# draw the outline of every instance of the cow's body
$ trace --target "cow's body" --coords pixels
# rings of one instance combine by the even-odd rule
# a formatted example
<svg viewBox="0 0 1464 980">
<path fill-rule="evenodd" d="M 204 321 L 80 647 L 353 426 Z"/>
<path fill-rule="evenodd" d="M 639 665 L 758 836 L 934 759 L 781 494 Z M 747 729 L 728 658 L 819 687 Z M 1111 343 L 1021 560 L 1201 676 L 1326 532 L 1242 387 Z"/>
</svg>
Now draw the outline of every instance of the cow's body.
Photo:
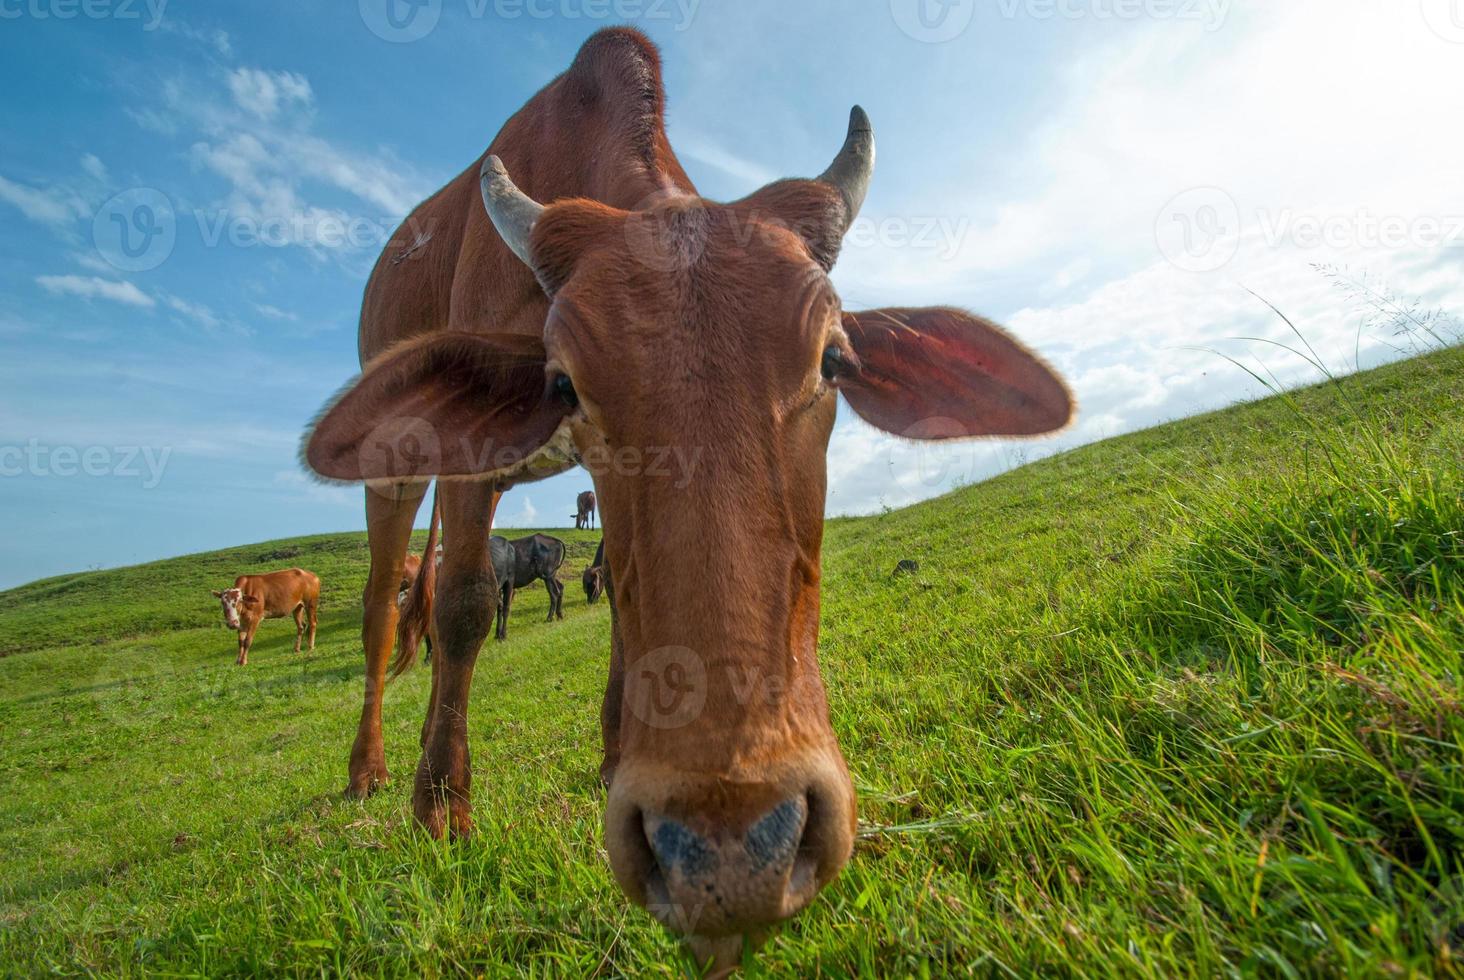
<svg viewBox="0 0 1464 980">
<path fill-rule="evenodd" d="M 563 585 L 557 580 L 557 573 L 564 560 L 566 548 L 562 540 L 541 534 L 537 534 L 511 541 L 496 535 L 490 539 L 494 568 L 500 589 L 496 638 L 500 640 L 506 639 L 508 619 L 515 592 L 540 579 L 544 582 L 549 595 L 549 610 L 546 622 L 562 619 Z"/>
<path fill-rule="evenodd" d="M 577 496 L 577 512 L 575 516 L 575 526 L 577 530 L 592 529 L 595 524 L 596 500 L 593 491 L 584 491 Z"/>
<path fill-rule="evenodd" d="M 827 456 L 839 395 L 865 420 L 887 432 L 922 440 L 1046 434 L 1067 424 L 1073 404 L 1060 378 L 996 326 L 962 310 L 940 307 L 846 312 L 828 276 L 868 190 L 874 164 L 873 126 L 856 106 L 841 150 L 819 178 L 777 181 L 734 203 L 699 199 L 665 139 L 659 56 L 638 32 L 618 28 L 591 36 L 571 66 L 508 122 L 481 161 L 419 207 L 378 263 L 366 291 L 359 334 L 363 376 L 320 416 L 305 450 L 309 465 L 327 478 L 365 481 L 372 563 L 363 630 L 367 667 L 365 702 L 351 760 L 349 794 L 364 796 L 386 779 L 380 712 L 406 545 L 428 480 L 437 476 L 444 563 L 424 565 L 401 612 L 398 671 L 409 665 L 428 621 L 438 649 L 413 796 L 414 816 L 435 837 L 470 831 L 469 686 L 500 583 L 488 538 L 502 490 L 583 463 L 594 477 L 597 508 L 606 514 L 603 565 L 611 612 L 610 673 L 601 710 L 606 850 L 621 889 L 724 968 L 737 963 L 746 939 L 801 910 L 850 858 L 856 825 L 854 789 L 829 717 L 817 656 Z M 669 451 L 698 464 L 683 480 L 668 479 L 662 462 Z M 437 507 L 427 549 L 437 546 Z"/>
<path fill-rule="evenodd" d="M 300 652 L 302 639 L 308 630 L 309 648 L 314 650 L 320 589 L 319 577 L 298 567 L 259 575 L 241 575 L 236 578 L 233 588 L 212 593 L 221 600 L 227 625 L 238 631 L 238 665 L 245 665 L 258 624 L 265 619 L 293 617 L 298 628 L 293 651 Z"/>
</svg>

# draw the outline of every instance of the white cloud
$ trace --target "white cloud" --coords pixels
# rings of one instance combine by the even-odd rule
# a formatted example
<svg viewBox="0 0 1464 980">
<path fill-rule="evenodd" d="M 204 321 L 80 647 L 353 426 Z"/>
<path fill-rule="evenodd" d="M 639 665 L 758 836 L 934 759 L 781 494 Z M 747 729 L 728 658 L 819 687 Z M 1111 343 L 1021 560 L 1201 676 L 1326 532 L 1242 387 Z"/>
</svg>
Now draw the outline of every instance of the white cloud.
<svg viewBox="0 0 1464 980">
<path fill-rule="evenodd" d="M 109 179 L 108 171 L 103 162 L 95 155 L 88 153 L 81 156 L 81 165 L 84 173 L 97 182 L 105 184 Z"/>
<path fill-rule="evenodd" d="M 1066 374 L 1080 401 L 1079 423 L 1057 441 L 1033 446 L 1039 454 L 1264 394 L 1264 389 L 1220 354 L 1230 355 L 1286 384 L 1316 378 L 1313 368 L 1275 344 L 1300 345 L 1287 326 L 1248 291 L 1252 290 L 1284 311 L 1334 372 L 1375 364 L 1409 347 L 1317 267 L 1344 268 L 1406 299 L 1455 310 L 1464 309 L 1464 233 L 1452 249 L 1437 239 L 1464 230 L 1464 204 L 1457 195 L 1457 160 L 1464 156 L 1464 130 L 1448 121 L 1464 118 L 1464 88 L 1457 84 L 1460 48 L 1441 42 L 1419 17 L 1359 0 L 1300 0 L 1236 11 L 1220 33 L 1171 21 L 1121 33 L 1121 44 L 1074 52 L 1066 67 L 1066 97 L 1051 109 L 1026 145 L 1013 149 L 1003 178 L 972 185 L 954 166 L 958 180 L 912 182 L 901 199 L 884 197 L 870 218 L 944 212 L 971 218 L 971 229 L 948 262 L 932 251 L 881 243 L 846 249 L 836 276 L 851 306 L 954 301 L 988 309 L 1006 298 L 1008 326 Z M 972 475 L 985 476 L 1007 464 L 998 451 L 928 451 L 924 457 L 883 439 L 853 434 L 841 423 L 831 458 L 831 510 L 845 513 L 903 499 L 920 459 L 960 459 Z M 1167 262 L 1156 239 L 1166 204 L 1183 191 L 1218 187 L 1236 211 L 1224 229 L 1235 256 L 1212 272 L 1191 273 Z M 963 478 L 948 474 L 916 494 L 927 496 Z M 1420 150 L 1393 134 L 1426 134 Z M 1390 242 L 1378 229 L 1389 223 L 1401 230 Z M 1198 230 L 1213 215 L 1195 213 Z"/>
<path fill-rule="evenodd" d="M 163 299 L 166 306 L 173 311 L 182 315 L 193 322 L 211 332 L 219 332 L 225 325 L 224 321 L 210 308 L 204 304 L 192 302 L 173 295 L 164 295 Z"/>
<path fill-rule="evenodd" d="M 60 188 L 39 189 L 16 183 L 0 176 L 0 200 L 17 208 L 26 217 L 35 222 L 60 228 L 67 226 L 86 213 L 86 206 L 75 194 Z"/>
<path fill-rule="evenodd" d="M 361 492 L 356 488 L 324 484 L 312 479 L 299 469 L 289 469 L 275 472 L 272 485 L 286 492 L 288 496 L 314 502 L 353 507 L 360 507 Z"/>
<path fill-rule="evenodd" d="M 164 86 L 165 113 L 156 120 L 146 111 L 133 113 L 139 124 L 149 129 L 197 130 L 190 156 L 198 167 L 226 180 L 228 190 L 198 214 L 206 238 L 223 230 L 243 231 L 270 246 L 295 245 L 320 253 L 376 253 L 402 218 L 431 191 L 431 182 L 420 179 L 385 149 L 361 154 L 314 134 L 313 96 L 307 78 L 293 73 L 240 68 L 227 75 L 231 101 L 226 104 L 173 84 Z M 342 192 L 356 203 L 339 204 Z M 337 199 L 323 203 L 333 193 Z"/>
<path fill-rule="evenodd" d="M 284 108 L 294 106 L 309 107 L 313 102 L 313 93 L 308 79 L 301 75 L 286 71 L 273 72 L 241 66 L 229 74 L 228 84 L 235 103 L 241 108 L 262 120 L 271 120 Z"/>
<path fill-rule="evenodd" d="M 255 304 L 255 309 L 262 315 L 271 320 L 291 322 L 298 322 L 299 318 L 297 314 L 283 310 L 269 304 Z"/>
<path fill-rule="evenodd" d="M 522 505 L 517 513 L 509 517 L 500 517 L 496 522 L 498 526 L 522 528 L 536 526 L 536 519 L 539 513 L 531 498 L 525 495 L 522 501 Z"/>
<path fill-rule="evenodd" d="M 712 139 L 700 133 L 679 128 L 675 135 L 674 144 L 678 157 L 706 165 L 747 185 L 748 192 L 778 179 L 782 176 L 766 166 L 727 149 Z"/>
<path fill-rule="evenodd" d="M 36 282 L 51 293 L 59 295 L 72 295 L 87 299 L 102 299 L 126 305 L 144 308 L 156 307 L 156 301 L 128 281 L 118 281 L 75 275 L 44 275 L 36 278 Z"/>
</svg>

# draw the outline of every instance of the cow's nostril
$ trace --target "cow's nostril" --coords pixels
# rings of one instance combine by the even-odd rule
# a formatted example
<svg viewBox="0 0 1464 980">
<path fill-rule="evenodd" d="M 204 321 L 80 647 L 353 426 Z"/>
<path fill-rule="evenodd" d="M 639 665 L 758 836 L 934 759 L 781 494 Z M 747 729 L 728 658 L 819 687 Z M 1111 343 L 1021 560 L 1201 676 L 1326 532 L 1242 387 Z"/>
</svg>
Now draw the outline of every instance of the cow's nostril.
<svg viewBox="0 0 1464 980">
<path fill-rule="evenodd" d="M 745 834 L 745 845 L 752 860 L 752 870 L 757 873 L 769 868 L 786 868 L 800 849 L 809 808 L 804 799 L 790 799 L 776 807 L 753 825 Z"/>
</svg>

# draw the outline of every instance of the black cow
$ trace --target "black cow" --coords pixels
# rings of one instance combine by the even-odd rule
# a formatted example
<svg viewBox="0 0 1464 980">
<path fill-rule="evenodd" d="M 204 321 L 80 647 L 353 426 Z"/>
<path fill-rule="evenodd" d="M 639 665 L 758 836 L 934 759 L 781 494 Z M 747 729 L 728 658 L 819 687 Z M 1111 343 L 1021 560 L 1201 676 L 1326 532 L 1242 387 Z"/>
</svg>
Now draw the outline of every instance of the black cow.
<svg viewBox="0 0 1464 980">
<path fill-rule="evenodd" d="M 539 579 L 543 580 L 549 593 L 550 605 L 546 623 L 562 617 L 563 586 L 555 576 L 564 560 L 566 548 L 563 541 L 546 535 L 536 534 L 512 541 L 496 535 L 490 538 L 490 552 L 500 590 L 496 636 L 500 641 L 507 638 L 507 622 L 515 590 L 529 585 Z"/>
<path fill-rule="evenodd" d="M 582 581 L 588 604 L 594 605 L 604 592 L 606 575 L 604 551 L 604 542 L 603 537 L 598 546 L 592 565 L 583 572 Z"/>
</svg>

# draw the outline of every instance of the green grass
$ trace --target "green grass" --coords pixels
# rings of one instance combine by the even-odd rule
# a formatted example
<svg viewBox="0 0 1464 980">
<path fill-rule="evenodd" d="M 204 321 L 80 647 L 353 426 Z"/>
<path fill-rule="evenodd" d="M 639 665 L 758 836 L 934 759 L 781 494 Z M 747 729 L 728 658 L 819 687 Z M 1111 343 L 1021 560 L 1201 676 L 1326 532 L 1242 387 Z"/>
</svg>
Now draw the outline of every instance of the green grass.
<svg viewBox="0 0 1464 980">
<path fill-rule="evenodd" d="M 902 511 L 828 524 L 822 657 L 834 723 L 859 790 L 863 833 L 850 866 L 810 910 L 768 943 L 755 968 L 773 975 L 1460 975 L 1464 926 L 1464 351 L 1455 348 L 1334 383 L 1090 446 Z M 412 829 L 408 796 L 429 677 L 419 668 L 391 687 L 385 717 L 390 786 L 365 804 L 340 798 L 360 698 L 359 599 L 367 558 L 361 535 L 324 536 L 60 578 L 0 595 L 0 974 L 676 975 L 687 971 L 666 934 L 618 897 L 601 844 L 597 714 L 607 658 L 608 609 L 586 607 L 576 579 L 598 535 L 555 531 L 573 542 L 564 623 L 545 625 L 542 588 L 517 601 L 509 642 L 488 645 L 479 662 L 470 721 L 478 834 L 449 846 Z M 266 623 L 242 671 L 209 592 L 239 572 L 291 564 L 312 568 L 325 582 L 319 648 L 296 657 L 289 622 Z M 918 575 L 890 576 L 900 558 L 918 559 Z"/>
</svg>

